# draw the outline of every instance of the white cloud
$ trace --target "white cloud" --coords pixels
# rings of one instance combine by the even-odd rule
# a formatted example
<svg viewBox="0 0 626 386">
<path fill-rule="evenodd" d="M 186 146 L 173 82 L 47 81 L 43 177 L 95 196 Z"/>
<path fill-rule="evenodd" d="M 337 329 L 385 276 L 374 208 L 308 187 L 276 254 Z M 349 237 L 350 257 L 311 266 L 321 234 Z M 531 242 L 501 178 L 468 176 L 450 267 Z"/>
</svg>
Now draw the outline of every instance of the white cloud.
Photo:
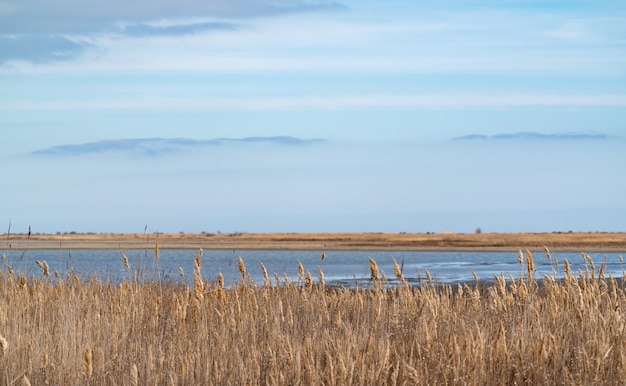
<svg viewBox="0 0 626 386">
<path fill-rule="evenodd" d="M 55 39 L 68 39 L 98 41 L 106 34 L 138 36 L 171 36 L 176 37 L 215 30 L 231 30 L 239 24 L 232 21 L 253 17 L 343 9 L 339 2 L 289 0 L 281 1 L 229 0 L 206 1 L 192 0 L 181 1 L 165 0 L 128 2 L 103 0 L 80 1 L 66 0 L 55 1 L 53 8 L 42 0 L 24 0 L 14 4 L 5 4 L 4 0 L 0 0 L 0 39 L 5 39 L 9 36 L 23 40 L 19 47 L 0 41 L 1 54 L 0 64 L 18 60 L 30 62 L 39 62 L 58 59 L 58 54 L 49 50 L 40 50 L 40 44 L 31 43 Z M 190 24 L 184 20 L 203 18 L 202 22 Z M 158 20 L 170 20 L 167 26 L 158 26 Z"/>
<path fill-rule="evenodd" d="M 356 72 L 461 73 L 493 73 L 608 74 L 620 73 L 626 64 L 626 58 L 620 45 L 607 36 L 616 36 L 625 30 L 613 19 L 603 19 L 610 26 L 598 31 L 592 20 L 560 18 L 556 15 L 535 22 L 526 15 L 516 15 L 509 12 L 463 13 L 442 12 L 430 15 L 397 14 L 380 18 L 366 17 L 361 10 L 342 13 L 298 13 L 287 16 L 247 19 L 219 18 L 201 15 L 188 18 L 169 17 L 146 20 L 117 20 L 114 27 L 98 34 L 62 35 L 77 44 L 82 43 L 96 49 L 79 51 L 84 54 L 64 63 L 34 64 L 14 62 L 0 69 L 4 74 L 79 73 L 167 71 L 232 72 L 337 71 Z M 580 45 L 571 45 L 565 36 L 574 37 L 594 34 L 593 44 L 583 40 Z"/>
<path fill-rule="evenodd" d="M 0 33 L 24 33 L 65 34 L 101 32 L 117 22 L 143 22 L 165 18 L 211 17 L 216 18 L 243 18 L 273 15 L 284 13 L 339 9 L 343 7 L 340 3 L 331 1 L 319 1 L 285 0 L 280 2 L 265 0 L 214 0 L 210 1 L 194 0 L 156 0 L 148 1 L 92 0 L 88 1 L 56 0 L 53 7 L 46 0 L 22 0 L 18 3 L 7 4 L 6 0 L 0 1 Z"/>
<path fill-rule="evenodd" d="M 626 32 L 620 17 L 573 15 L 532 7 L 515 13 L 505 6 L 492 5 L 473 10 L 456 7 L 412 7 L 407 3 L 393 3 L 398 9 L 381 7 L 381 12 L 373 13 L 373 4 L 355 2 L 349 12 L 303 12 L 312 10 L 341 8 L 339 3 L 318 1 L 257 2 L 249 0 L 206 2 L 183 2 L 180 8 L 170 0 L 161 0 L 141 7 L 124 4 L 117 8 L 108 3 L 101 13 L 94 11 L 103 5 L 97 0 L 90 12 L 83 8 L 73 9 L 63 0 L 59 7 L 78 14 L 70 20 L 60 12 L 36 15 L 36 7 L 31 10 L 22 9 L 25 18 L 50 19 L 61 24 L 49 30 L 66 31 L 61 36 L 76 43 L 85 42 L 97 50 L 81 50 L 82 55 L 64 63 L 53 62 L 48 65 L 12 62 L 0 69 L 4 73 L 49 73 L 161 71 L 241 72 L 278 71 L 446 72 L 469 73 L 481 72 L 575 74 L 620 73 L 626 64 L 622 43 L 615 39 Z M 0 33 L 35 32 L 40 25 L 13 22 L 13 18 L 0 16 Z M 30 60 L 30 55 L 18 54 L 11 59 Z M 103 27 L 90 27 L 99 24 L 89 18 L 101 18 Z M 38 0 L 24 0 L 34 6 Z M 29 49 L 30 45 L 22 45 L 21 50 Z M 91 29 L 81 29 L 83 22 Z M 253 15 L 262 17 L 244 18 Z"/>
</svg>

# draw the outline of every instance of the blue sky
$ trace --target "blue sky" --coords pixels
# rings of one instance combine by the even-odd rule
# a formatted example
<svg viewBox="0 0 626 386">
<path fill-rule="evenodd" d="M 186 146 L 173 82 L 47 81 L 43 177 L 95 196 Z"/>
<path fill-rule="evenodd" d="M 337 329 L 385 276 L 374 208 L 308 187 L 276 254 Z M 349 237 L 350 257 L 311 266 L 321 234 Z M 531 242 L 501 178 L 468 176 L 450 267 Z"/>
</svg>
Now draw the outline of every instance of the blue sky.
<svg viewBox="0 0 626 386">
<path fill-rule="evenodd" d="M 159 231 L 163 232 L 382 231 L 430 232 L 517 231 L 625 231 L 626 201 L 626 4 L 622 1 L 292 1 L 232 0 L 194 1 L 56 1 L 54 6 L 41 0 L 0 1 L 0 128 L 3 140 L 0 155 L 0 219 L 15 232 L 32 231 L 126 232 Z"/>
</svg>

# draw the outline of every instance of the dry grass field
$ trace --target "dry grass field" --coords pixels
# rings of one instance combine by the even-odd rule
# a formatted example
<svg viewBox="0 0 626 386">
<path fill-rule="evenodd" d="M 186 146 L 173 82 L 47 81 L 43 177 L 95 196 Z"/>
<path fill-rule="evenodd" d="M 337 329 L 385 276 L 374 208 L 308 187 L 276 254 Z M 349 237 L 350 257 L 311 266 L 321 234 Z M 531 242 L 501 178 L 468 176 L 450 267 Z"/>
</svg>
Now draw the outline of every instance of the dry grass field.
<svg viewBox="0 0 626 386">
<path fill-rule="evenodd" d="M 424 234 L 408 233 L 282 233 L 260 234 L 243 233 L 159 234 L 80 234 L 72 233 L 46 235 L 6 234 L 1 236 L 4 244 L 13 248 L 100 248 L 144 248 L 150 245 L 157 239 L 161 248 L 216 249 L 284 249 L 317 250 L 433 250 L 475 249 L 486 250 L 500 249 L 517 250 L 526 248 L 541 250 L 545 244 L 556 250 L 565 250 L 586 251 L 626 249 L 626 233 L 590 233 L 473 233 L 469 234 L 453 233 Z"/>
<path fill-rule="evenodd" d="M 370 261 L 372 280 L 368 289 L 325 288 L 322 272 L 310 273 L 299 265 L 299 279 L 292 283 L 279 276 L 266 276 L 264 285 L 251 285 L 244 262 L 239 260 L 240 284 L 225 289 L 222 277 L 200 277 L 201 253 L 196 254 L 194 277 L 193 286 L 132 280 L 113 285 L 95 277 L 84 282 L 71 273 L 61 278 L 30 279 L 6 269 L 0 273 L 0 385 L 265 385 L 390 385 L 445 384 L 489 385 L 622 384 L 626 376 L 626 295 L 623 278 L 604 277 L 603 266 L 588 259 L 585 271 L 571 272 L 567 261 L 556 261 L 548 253 L 533 256 L 530 251 L 519 255 L 526 274 L 520 277 L 498 278 L 494 284 L 470 283 L 453 287 L 439 285 L 432 277 L 419 287 L 390 287 L 374 261 Z M 549 258 L 556 272 L 565 272 L 564 281 L 552 277 L 534 278 L 534 261 Z M 402 271 L 396 266 L 395 274 L 402 283 Z"/>
</svg>

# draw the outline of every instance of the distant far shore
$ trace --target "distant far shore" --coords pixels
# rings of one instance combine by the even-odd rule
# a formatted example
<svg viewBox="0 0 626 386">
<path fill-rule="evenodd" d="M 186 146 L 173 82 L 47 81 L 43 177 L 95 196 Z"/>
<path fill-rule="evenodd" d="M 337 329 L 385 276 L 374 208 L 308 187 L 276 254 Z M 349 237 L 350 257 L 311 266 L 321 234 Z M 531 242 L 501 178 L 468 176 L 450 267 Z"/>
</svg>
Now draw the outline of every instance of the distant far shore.
<svg viewBox="0 0 626 386">
<path fill-rule="evenodd" d="M 216 249 L 249 250 L 253 249 L 268 250 L 456 250 L 517 250 L 521 249 L 542 250 L 545 246 L 552 250 L 573 251 L 626 251 L 626 232 L 613 233 L 605 232 L 502 233 L 385 233 L 381 232 L 361 233 L 191 233 L 100 234 L 71 232 L 60 234 L 8 234 L 0 235 L 0 250 L 13 249 L 133 249 L 154 248 L 157 243 L 159 248 L 172 249 Z"/>
</svg>

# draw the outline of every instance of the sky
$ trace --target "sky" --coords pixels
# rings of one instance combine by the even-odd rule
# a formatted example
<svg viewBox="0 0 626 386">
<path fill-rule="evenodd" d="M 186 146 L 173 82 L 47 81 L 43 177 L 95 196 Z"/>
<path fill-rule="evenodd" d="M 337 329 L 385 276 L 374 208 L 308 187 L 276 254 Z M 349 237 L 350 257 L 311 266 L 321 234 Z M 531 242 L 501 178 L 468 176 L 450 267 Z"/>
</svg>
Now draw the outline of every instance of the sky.
<svg viewBox="0 0 626 386">
<path fill-rule="evenodd" d="M 502 0 L 498 1 L 312 0 L 186 0 L 86 1 L 0 0 L 0 227 L 12 233 L 99 232 L 363 232 L 468 232 L 626 231 L 626 4 L 621 0 Z"/>
</svg>

